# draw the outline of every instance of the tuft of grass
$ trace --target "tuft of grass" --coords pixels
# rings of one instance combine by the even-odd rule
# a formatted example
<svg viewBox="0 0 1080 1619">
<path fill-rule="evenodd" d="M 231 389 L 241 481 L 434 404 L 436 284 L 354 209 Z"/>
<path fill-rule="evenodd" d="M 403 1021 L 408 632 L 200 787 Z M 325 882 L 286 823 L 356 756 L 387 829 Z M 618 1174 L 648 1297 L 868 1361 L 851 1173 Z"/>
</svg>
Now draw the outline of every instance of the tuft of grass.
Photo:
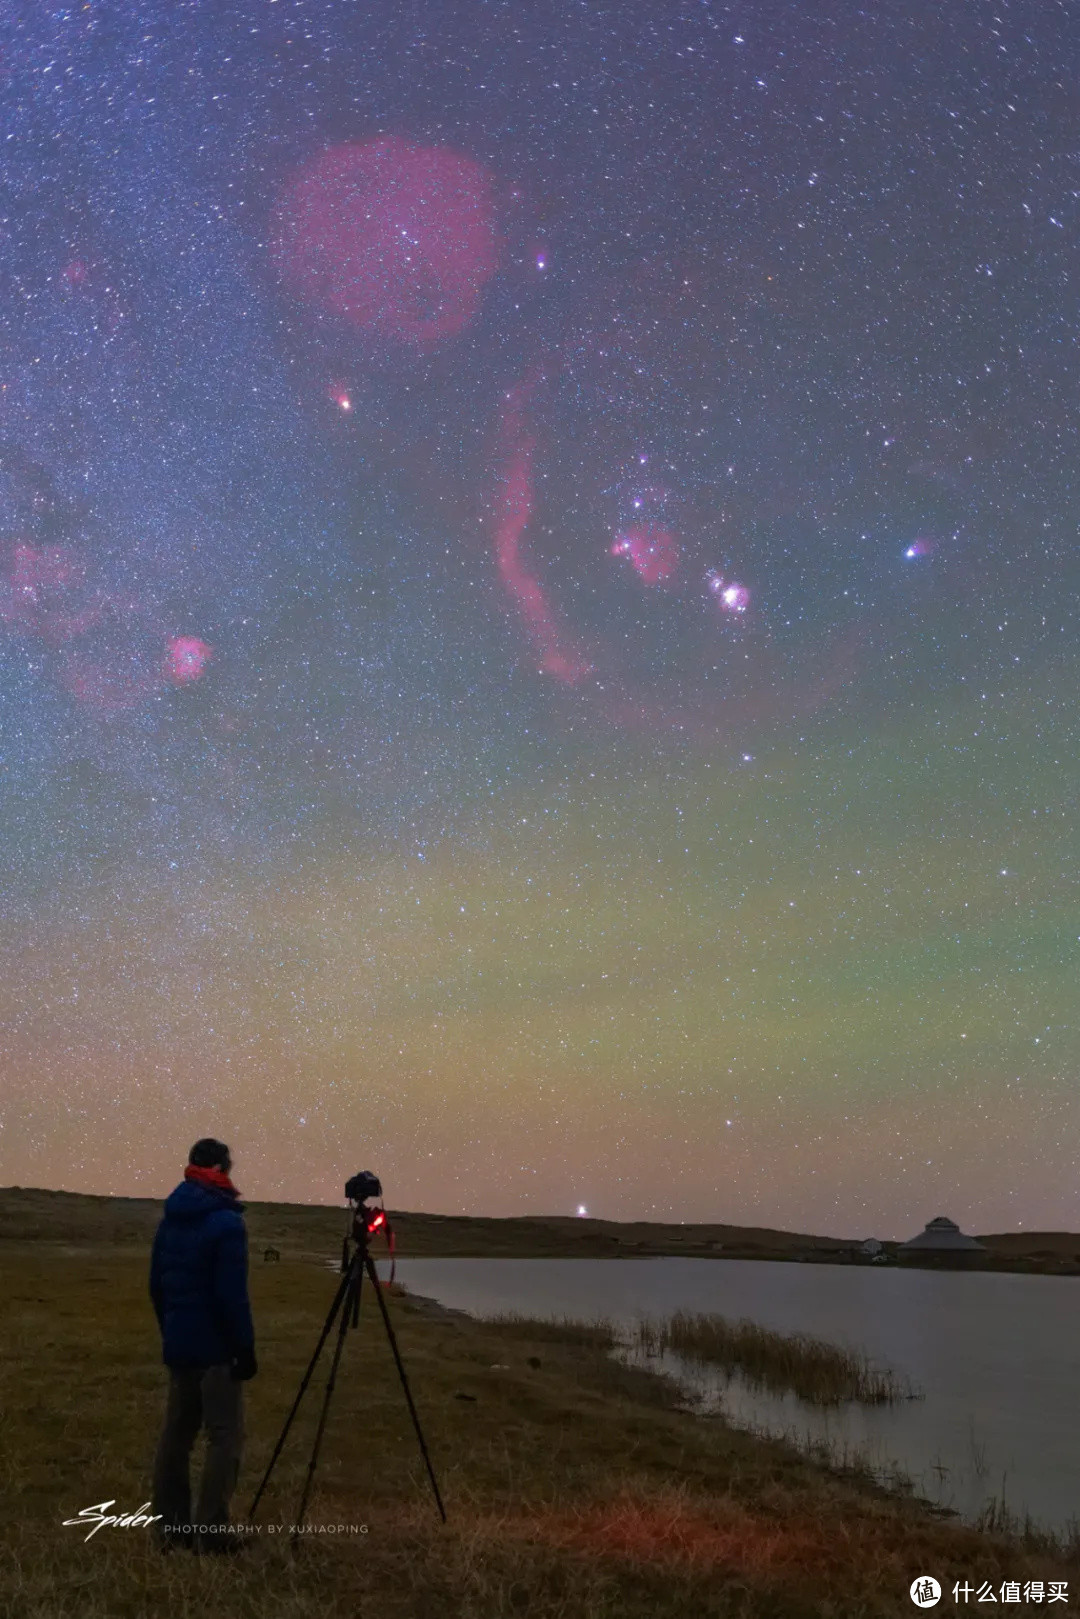
<svg viewBox="0 0 1080 1619">
<path fill-rule="evenodd" d="M 1080 1555 L 1080 1521 L 1072 1519 L 1063 1531 L 1055 1533 L 1044 1529 L 1026 1513 L 1015 1513 L 1006 1503 L 1003 1478 L 1002 1493 L 989 1499 L 975 1520 L 975 1526 L 981 1533 L 1011 1539 L 1031 1553 L 1048 1552 L 1064 1558 L 1075 1558 Z"/>
<path fill-rule="evenodd" d="M 678 1312 L 666 1321 L 644 1320 L 637 1325 L 635 1347 L 649 1357 L 670 1350 L 696 1363 L 720 1366 L 731 1375 L 738 1371 L 751 1385 L 777 1393 L 792 1392 L 799 1398 L 816 1406 L 832 1406 L 852 1401 L 870 1404 L 895 1403 L 915 1396 L 910 1384 L 889 1369 L 875 1366 L 868 1357 L 801 1333 L 783 1334 L 747 1320 L 732 1322 L 719 1315 Z"/>
</svg>

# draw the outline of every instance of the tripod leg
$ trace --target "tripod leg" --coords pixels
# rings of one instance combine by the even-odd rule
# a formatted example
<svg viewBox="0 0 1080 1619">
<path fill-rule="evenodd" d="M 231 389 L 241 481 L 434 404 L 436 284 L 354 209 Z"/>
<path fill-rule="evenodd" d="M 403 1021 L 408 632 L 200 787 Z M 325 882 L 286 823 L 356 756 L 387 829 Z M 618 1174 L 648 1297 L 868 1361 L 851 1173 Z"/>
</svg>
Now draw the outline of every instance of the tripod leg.
<svg viewBox="0 0 1080 1619">
<path fill-rule="evenodd" d="M 369 1254 L 365 1251 L 364 1264 L 372 1283 L 382 1317 L 419 1445 L 442 1521 L 447 1522 L 446 1513 L 412 1396 L 407 1377 L 374 1262 Z"/>
<path fill-rule="evenodd" d="M 354 1258 L 342 1279 L 328 1313 L 319 1339 L 301 1382 L 292 1407 L 286 1419 L 263 1477 L 248 1512 L 248 1519 L 252 1520 L 280 1454 L 333 1323 L 349 1289 L 353 1273 Z"/>
<path fill-rule="evenodd" d="M 344 1305 L 339 1322 L 338 1333 L 327 1381 L 321 1410 L 292 1538 L 295 1544 L 296 1528 L 302 1524 L 324 1434 L 332 1395 L 345 1339 L 352 1318 L 358 1309 L 359 1295 L 363 1272 L 355 1257 L 349 1271 L 350 1289 L 344 1296 Z"/>
</svg>

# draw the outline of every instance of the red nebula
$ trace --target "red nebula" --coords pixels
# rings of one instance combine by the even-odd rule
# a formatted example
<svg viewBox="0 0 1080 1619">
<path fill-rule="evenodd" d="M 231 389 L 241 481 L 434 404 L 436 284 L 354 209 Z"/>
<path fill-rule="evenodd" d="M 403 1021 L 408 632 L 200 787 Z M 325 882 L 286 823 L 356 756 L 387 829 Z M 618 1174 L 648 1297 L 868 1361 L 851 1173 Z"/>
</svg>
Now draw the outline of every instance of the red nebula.
<svg viewBox="0 0 1080 1619">
<path fill-rule="evenodd" d="M 538 578 L 530 569 L 522 553 L 521 539 L 533 511 L 533 461 L 536 443 L 521 418 L 530 390 L 524 385 L 509 393 L 503 415 L 503 440 L 506 454 L 495 511 L 494 548 L 498 576 L 521 618 L 526 633 L 541 657 L 540 668 L 568 685 L 576 685 L 589 674 L 592 668 L 583 653 L 564 635 Z"/>
<path fill-rule="evenodd" d="M 66 545 L 37 546 L 21 541 L 13 547 L 6 567 L 0 567 L 0 629 L 38 643 L 58 654 L 51 668 L 62 687 L 84 706 L 103 718 L 122 714 L 160 691 L 165 683 L 185 686 L 199 679 L 213 655 L 211 646 L 191 635 L 168 637 L 153 600 L 112 590 L 94 580 L 80 554 Z"/>
<path fill-rule="evenodd" d="M 7 583 L 12 595 L 36 604 L 44 590 L 64 588 L 82 580 L 84 570 L 79 561 L 69 549 L 61 546 L 35 547 L 29 544 L 20 544 L 15 547 Z"/>
<path fill-rule="evenodd" d="M 542 378 L 522 380 L 505 394 L 501 410 L 492 517 L 494 558 L 499 578 L 525 636 L 539 655 L 539 668 L 576 689 L 578 710 L 589 709 L 611 724 L 655 734 L 666 731 L 707 747 L 750 726 L 768 725 L 784 714 L 792 717 L 816 713 L 855 677 L 868 626 L 857 624 L 846 637 L 834 636 L 809 652 L 797 676 L 783 676 L 780 664 L 761 648 L 744 678 L 735 662 L 724 685 L 709 677 L 717 673 L 714 653 L 707 648 L 705 665 L 699 655 L 685 674 L 661 678 L 623 673 L 616 652 L 604 648 L 598 634 L 574 636 L 562 619 L 530 561 L 527 532 L 535 512 L 538 451 L 535 396 Z M 645 583 L 660 584 L 679 568 L 683 557 L 677 539 L 655 519 L 646 517 L 619 531 L 609 550 L 628 558 Z M 753 626 L 751 588 L 711 568 L 704 583 L 723 613 Z M 651 491 L 640 491 L 642 501 L 653 496 Z"/>
<path fill-rule="evenodd" d="M 199 679 L 212 655 L 212 650 L 204 641 L 192 636 L 177 636 L 170 641 L 167 650 L 165 667 L 168 678 L 177 685 L 189 684 Z"/>
<path fill-rule="evenodd" d="M 673 576 L 678 567 L 680 558 L 678 542 L 670 531 L 651 521 L 619 532 L 611 548 L 611 554 L 628 557 L 637 574 L 644 584 L 651 586 L 665 582 Z"/>
<path fill-rule="evenodd" d="M 379 337 L 401 340 L 423 348 L 458 335 L 477 315 L 484 287 L 497 268 L 498 250 L 492 183 L 488 171 L 469 158 L 446 148 L 415 145 L 389 135 L 365 142 L 334 145 L 299 172 L 281 193 L 273 222 L 271 251 L 278 272 L 291 291 Z"/>
<path fill-rule="evenodd" d="M 15 545 L 8 571 L 0 576 L 0 621 L 29 634 L 37 635 L 47 644 L 54 647 L 85 633 L 97 623 L 102 611 L 101 600 L 86 588 L 85 568 L 76 554 L 64 545 L 36 547 L 26 542 Z"/>
</svg>

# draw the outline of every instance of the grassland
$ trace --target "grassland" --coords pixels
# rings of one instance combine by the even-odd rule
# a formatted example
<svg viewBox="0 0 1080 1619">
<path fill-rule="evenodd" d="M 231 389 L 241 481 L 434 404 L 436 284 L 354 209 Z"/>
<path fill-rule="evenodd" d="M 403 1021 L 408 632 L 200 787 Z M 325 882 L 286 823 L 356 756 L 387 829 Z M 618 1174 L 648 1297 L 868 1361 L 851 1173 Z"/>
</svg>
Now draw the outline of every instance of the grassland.
<svg viewBox="0 0 1080 1619">
<path fill-rule="evenodd" d="M 605 1329 L 511 1319 L 482 1324 L 402 1295 L 388 1298 L 449 1512 L 445 1528 L 434 1511 L 388 1349 L 368 1299 L 358 1333 L 349 1336 L 308 1522 L 367 1525 L 366 1535 L 309 1537 L 292 1553 L 284 1535 L 264 1533 L 235 1561 L 160 1555 L 145 1531 L 104 1529 L 88 1542 L 61 1521 L 100 1501 L 131 1511 L 143 1503 L 164 1393 L 156 1330 L 145 1292 L 146 1253 L 141 1239 L 109 1243 L 84 1228 L 82 1242 L 0 1241 L 0 1279 L 5 1315 L 0 1391 L 4 1442 L 0 1460 L 0 1614 L 17 1619 L 308 1619 L 496 1619 L 519 1614 L 551 1619 L 863 1619 L 912 1612 L 907 1590 L 915 1575 L 932 1571 L 940 1581 L 1080 1578 L 1080 1555 L 962 1527 L 919 1504 L 688 1411 L 674 1385 L 610 1358 Z M 248 1389 L 248 1444 L 237 1508 L 242 1518 L 326 1311 L 335 1279 L 299 1242 L 276 1264 L 252 1264 L 261 1370 Z M 262 1522 L 289 1525 L 316 1416 L 313 1400 L 274 1477 Z"/>
</svg>

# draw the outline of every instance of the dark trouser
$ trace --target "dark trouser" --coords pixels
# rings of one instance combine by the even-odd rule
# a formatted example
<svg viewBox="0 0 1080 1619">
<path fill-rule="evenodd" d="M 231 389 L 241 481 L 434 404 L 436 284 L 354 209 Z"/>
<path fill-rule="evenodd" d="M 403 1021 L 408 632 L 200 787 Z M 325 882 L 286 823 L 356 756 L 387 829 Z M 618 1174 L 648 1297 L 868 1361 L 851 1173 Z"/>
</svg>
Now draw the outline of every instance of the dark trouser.
<svg viewBox="0 0 1080 1619">
<path fill-rule="evenodd" d="M 163 1514 L 157 1529 L 158 1535 L 190 1525 L 200 1526 L 228 1523 L 228 1505 L 237 1481 L 243 1437 L 242 1382 L 232 1379 L 228 1363 L 208 1367 L 172 1368 L 164 1423 L 155 1459 L 152 1512 Z M 206 1429 L 207 1445 L 198 1498 L 192 1515 L 189 1467 L 190 1454 L 200 1428 Z"/>
</svg>

